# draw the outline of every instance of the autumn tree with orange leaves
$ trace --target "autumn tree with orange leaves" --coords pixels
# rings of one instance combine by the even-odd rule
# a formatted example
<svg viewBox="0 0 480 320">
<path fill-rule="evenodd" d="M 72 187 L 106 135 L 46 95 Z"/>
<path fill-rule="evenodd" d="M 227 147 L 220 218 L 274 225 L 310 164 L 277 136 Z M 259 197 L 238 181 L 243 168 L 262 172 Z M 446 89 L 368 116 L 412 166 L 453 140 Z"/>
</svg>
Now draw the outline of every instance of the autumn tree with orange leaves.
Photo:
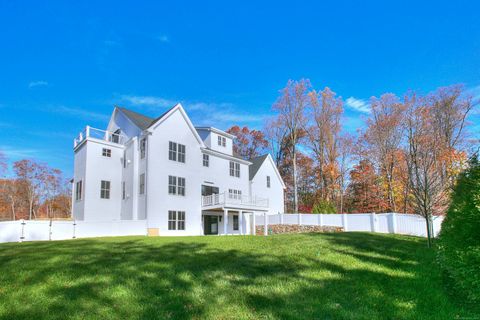
<svg viewBox="0 0 480 320">
<path fill-rule="evenodd" d="M 267 149 L 269 144 L 265 137 L 265 135 L 262 131 L 258 130 L 251 130 L 247 127 L 240 128 L 239 126 L 235 125 L 226 131 L 236 137 L 233 143 L 233 152 L 238 155 L 244 159 L 248 160 L 256 157 L 261 155 L 265 153 Z"/>
</svg>

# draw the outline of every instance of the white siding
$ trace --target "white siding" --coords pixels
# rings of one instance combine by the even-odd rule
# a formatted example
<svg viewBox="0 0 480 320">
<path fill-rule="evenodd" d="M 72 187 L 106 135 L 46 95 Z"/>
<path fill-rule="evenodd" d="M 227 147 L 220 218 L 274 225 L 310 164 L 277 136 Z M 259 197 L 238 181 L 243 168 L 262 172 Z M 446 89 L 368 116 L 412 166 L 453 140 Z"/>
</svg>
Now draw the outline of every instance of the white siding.
<svg viewBox="0 0 480 320">
<path fill-rule="evenodd" d="M 263 163 L 253 179 L 251 183 L 251 195 L 269 199 L 269 214 L 276 214 L 284 212 L 284 192 L 281 180 L 278 177 L 275 171 L 274 165 L 269 156 Z M 267 176 L 270 176 L 270 180 L 271 184 L 270 188 L 267 187 Z"/>
</svg>

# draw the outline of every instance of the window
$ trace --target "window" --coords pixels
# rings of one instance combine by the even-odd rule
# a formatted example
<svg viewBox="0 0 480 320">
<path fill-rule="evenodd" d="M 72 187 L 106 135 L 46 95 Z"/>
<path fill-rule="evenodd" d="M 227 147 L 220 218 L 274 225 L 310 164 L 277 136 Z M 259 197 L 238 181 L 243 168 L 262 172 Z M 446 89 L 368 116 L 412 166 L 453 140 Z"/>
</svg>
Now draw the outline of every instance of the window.
<svg viewBox="0 0 480 320">
<path fill-rule="evenodd" d="M 107 157 L 111 157 L 111 149 L 103 148 L 102 151 L 102 156 Z"/>
<path fill-rule="evenodd" d="M 173 176 L 169 176 L 168 187 L 168 193 L 174 195 L 180 195 L 185 196 L 185 187 L 186 181 L 185 183 L 185 178 Z"/>
<path fill-rule="evenodd" d="M 168 211 L 168 230 L 176 230 L 176 222 L 177 212 L 175 211 Z"/>
<path fill-rule="evenodd" d="M 218 145 L 221 146 L 225 147 L 226 145 L 226 138 L 221 136 L 218 136 Z"/>
<path fill-rule="evenodd" d="M 142 173 L 139 178 L 139 194 L 144 194 L 145 192 L 145 175 L 146 174 Z"/>
<path fill-rule="evenodd" d="M 205 154 L 203 154 L 203 166 L 205 167 L 209 167 L 209 155 Z"/>
<path fill-rule="evenodd" d="M 101 183 L 101 194 L 100 194 L 102 199 L 110 199 L 110 181 L 106 181 L 102 180 Z"/>
<path fill-rule="evenodd" d="M 239 216 L 237 215 L 233 215 L 233 230 L 237 231 L 238 229 L 239 231 Z"/>
<path fill-rule="evenodd" d="M 186 146 L 182 144 L 178 144 L 170 141 L 169 144 L 169 160 L 185 163 L 186 155 Z"/>
<path fill-rule="evenodd" d="M 145 158 L 146 150 L 146 138 L 143 138 L 140 142 L 140 153 L 141 159 L 144 159 Z"/>
<path fill-rule="evenodd" d="M 183 211 L 178 211 L 177 214 L 178 222 L 177 224 L 178 230 L 185 230 L 185 212 Z"/>
<path fill-rule="evenodd" d="M 179 144 L 178 145 L 178 162 L 186 163 L 185 162 L 185 152 L 186 150 L 185 145 Z"/>
<path fill-rule="evenodd" d="M 169 210 L 168 213 L 168 230 L 185 230 L 185 211 L 177 211 Z"/>
<path fill-rule="evenodd" d="M 76 184 L 76 188 L 75 193 L 76 194 L 75 199 L 78 201 L 82 199 L 82 181 L 78 181 Z"/>
<path fill-rule="evenodd" d="M 240 177 L 240 163 L 235 162 L 231 161 L 230 162 L 230 176 Z"/>
<path fill-rule="evenodd" d="M 174 176 L 169 176 L 168 189 L 169 194 L 171 194 L 175 195 L 176 193 L 176 177 Z"/>
<path fill-rule="evenodd" d="M 231 189 L 229 189 L 229 198 L 232 199 L 236 199 L 241 200 L 242 196 L 242 194 L 241 190 Z"/>
<path fill-rule="evenodd" d="M 267 188 L 270 188 L 271 187 L 270 176 L 267 176 L 266 179 L 267 184 Z"/>
<path fill-rule="evenodd" d="M 122 199 L 125 200 L 126 196 L 126 188 L 125 181 L 123 181 L 122 184 Z"/>
<path fill-rule="evenodd" d="M 178 195 L 186 196 L 185 195 L 185 178 L 178 177 L 177 179 L 178 185 Z"/>
<path fill-rule="evenodd" d="M 173 142 L 170 141 L 169 144 L 169 160 L 176 161 L 177 159 L 177 144 Z"/>
</svg>

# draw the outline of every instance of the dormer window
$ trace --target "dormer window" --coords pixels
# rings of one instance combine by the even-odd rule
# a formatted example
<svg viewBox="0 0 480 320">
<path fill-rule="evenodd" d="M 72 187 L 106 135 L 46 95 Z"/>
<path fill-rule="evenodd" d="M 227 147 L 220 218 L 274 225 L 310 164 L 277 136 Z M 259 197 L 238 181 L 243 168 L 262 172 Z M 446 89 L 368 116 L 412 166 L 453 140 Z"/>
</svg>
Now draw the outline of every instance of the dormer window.
<svg viewBox="0 0 480 320">
<path fill-rule="evenodd" d="M 102 156 L 107 157 L 111 157 L 111 149 L 103 148 L 102 151 Z"/>
<path fill-rule="evenodd" d="M 226 138 L 221 136 L 218 136 L 218 145 L 224 147 L 226 146 Z"/>
</svg>

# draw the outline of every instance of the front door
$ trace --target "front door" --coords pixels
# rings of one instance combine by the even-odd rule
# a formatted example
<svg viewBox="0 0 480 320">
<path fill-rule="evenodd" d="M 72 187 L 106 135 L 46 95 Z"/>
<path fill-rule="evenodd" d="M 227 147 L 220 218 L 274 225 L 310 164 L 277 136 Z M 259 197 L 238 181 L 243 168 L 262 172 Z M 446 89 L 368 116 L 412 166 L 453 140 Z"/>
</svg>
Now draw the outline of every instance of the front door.
<svg viewBox="0 0 480 320">
<path fill-rule="evenodd" d="M 204 233 L 205 235 L 209 235 L 218 234 L 218 216 L 210 215 L 205 215 L 204 218 Z"/>
</svg>

